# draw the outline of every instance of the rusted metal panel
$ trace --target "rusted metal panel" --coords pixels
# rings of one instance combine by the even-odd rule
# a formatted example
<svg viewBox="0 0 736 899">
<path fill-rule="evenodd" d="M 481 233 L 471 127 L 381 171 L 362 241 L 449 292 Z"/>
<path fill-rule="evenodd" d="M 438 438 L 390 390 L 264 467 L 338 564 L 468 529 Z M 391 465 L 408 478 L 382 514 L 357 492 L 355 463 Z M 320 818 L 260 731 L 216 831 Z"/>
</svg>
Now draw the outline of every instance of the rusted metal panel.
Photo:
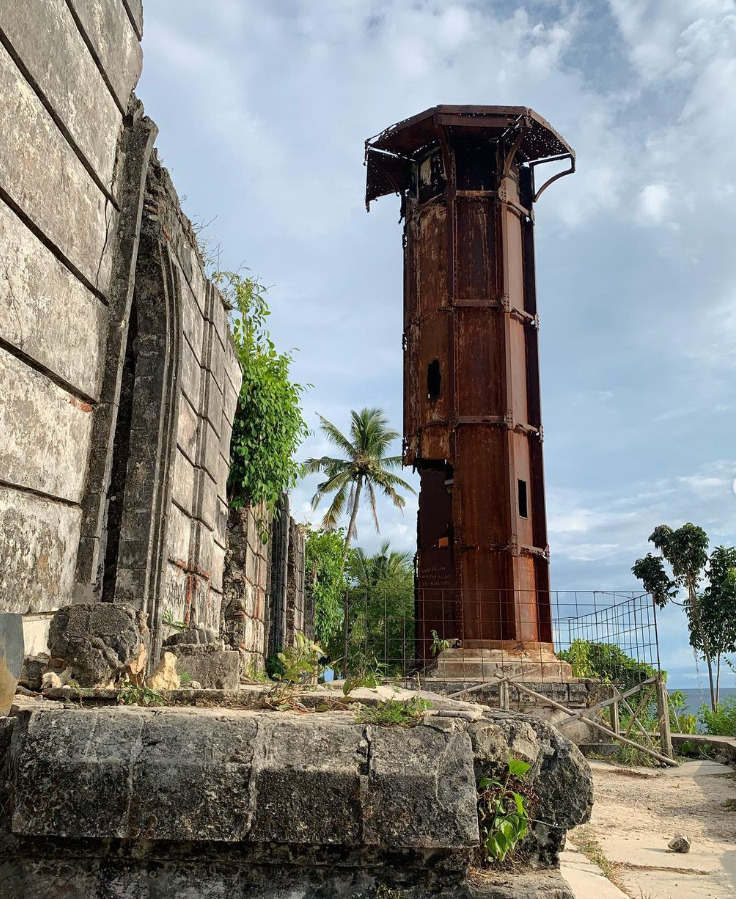
<svg viewBox="0 0 736 899">
<path fill-rule="evenodd" d="M 509 641 L 533 645 L 552 642 L 545 512 L 532 204 L 542 191 L 535 186 L 534 169 L 541 162 L 567 158 L 574 171 L 574 152 L 546 121 L 526 107 L 439 106 L 399 123 L 366 143 L 367 202 L 393 191 L 401 194 L 405 222 L 404 337 L 404 396 L 405 462 L 419 469 L 421 480 L 418 521 L 417 590 L 418 652 L 426 659 L 433 630 L 478 648 Z"/>
</svg>

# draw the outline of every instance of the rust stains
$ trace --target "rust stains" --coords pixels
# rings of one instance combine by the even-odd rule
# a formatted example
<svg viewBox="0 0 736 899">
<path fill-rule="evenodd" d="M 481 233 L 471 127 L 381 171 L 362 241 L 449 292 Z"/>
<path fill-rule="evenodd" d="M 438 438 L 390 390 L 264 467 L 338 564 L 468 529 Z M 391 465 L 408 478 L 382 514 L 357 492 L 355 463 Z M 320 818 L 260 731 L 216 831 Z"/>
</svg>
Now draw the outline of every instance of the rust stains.
<svg viewBox="0 0 736 899">
<path fill-rule="evenodd" d="M 418 649 L 421 658 L 429 658 L 432 634 L 492 648 L 500 642 L 551 643 L 548 556 L 542 453 L 542 430 L 538 358 L 538 323 L 534 269 L 533 203 L 551 181 L 574 170 L 575 152 L 547 122 L 527 107 L 438 106 L 393 126 L 366 143 L 367 182 L 366 203 L 392 192 L 401 194 L 404 237 L 404 463 L 419 470 L 421 483 L 418 523 L 417 584 Z M 568 160 L 568 169 L 536 189 L 535 166 L 552 161 Z"/>
</svg>

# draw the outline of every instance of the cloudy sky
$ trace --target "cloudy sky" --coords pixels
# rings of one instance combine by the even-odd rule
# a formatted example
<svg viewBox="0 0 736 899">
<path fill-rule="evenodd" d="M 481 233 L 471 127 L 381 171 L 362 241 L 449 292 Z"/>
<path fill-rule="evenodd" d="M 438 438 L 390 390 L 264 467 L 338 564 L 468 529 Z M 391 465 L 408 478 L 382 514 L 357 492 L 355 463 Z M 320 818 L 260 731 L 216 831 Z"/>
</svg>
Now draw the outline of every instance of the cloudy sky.
<svg viewBox="0 0 736 899">
<path fill-rule="evenodd" d="M 734 377 L 736 373 L 736 169 L 736 3 L 731 0 L 391 0 L 147 0 L 144 41 L 145 63 L 138 94 L 162 130 L 157 144 L 192 218 L 203 223 L 225 269 L 246 264 L 270 286 L 271 330 L 280 348 L 298 348 L 294 376 L 313 385 L 306 398 L 307 421 L 317 431 L 317 411 L 345 428 L 350 408 L 380 405 L 401 428 L 401 238 L 397 197 L 386 197 L 364 212 L 363 141 L 386 126 L 438 103 L 528 105 L 550 121 L 577 151 L 578 172 L 545 192 L 536 209 L 546 473 L 554 589 L 634 589 L 631 562 L 647 551 L 646 538 L 656 524 L 692 521 L 706 528 L 714 545 L 736 540 Z M 697 684 L 680 609 L 670 609 L 662 618 L 663 662 L 676 686 Z M 415 506 L 410 502 L 404 515 L 381 507 L 382 536 L 402 550 L 414 547 Z M 296 517 L 307 518 L 314 483 L 305 483 L 293 496 Z M 359 541 L 371 550 L 380 542 L 365 513 L 359 520 Z M 318 455 L 327 449 L 315 432 L 303 455 Z"/>
</svg>

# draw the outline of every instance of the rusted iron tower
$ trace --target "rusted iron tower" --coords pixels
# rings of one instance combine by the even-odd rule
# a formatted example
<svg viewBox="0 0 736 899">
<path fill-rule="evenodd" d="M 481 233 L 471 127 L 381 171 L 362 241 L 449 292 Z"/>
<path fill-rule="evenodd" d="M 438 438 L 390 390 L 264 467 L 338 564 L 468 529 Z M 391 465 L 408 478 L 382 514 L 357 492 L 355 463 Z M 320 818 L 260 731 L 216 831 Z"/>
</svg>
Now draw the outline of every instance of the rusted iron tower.
<svg viewBox="0 0 736 899">
<path fill-rule="evenodd" d="M 551 182 L 574 170 L 575 154 L 561 136 L 531 109 L 521 107 L 438 106 L 397 124 L 366 142 L 367 203 L 389 193 L 401 194 L 404 229 L 404 463 L 419 470 L 421 483 L 418 520 L 417 595 L 418 646 L 421 657 L 428 657 L 432 629 L 445 638 L 460 638 L 465 649 L 550 650 L 552 645 L 538 354 L 538 324 L 535 282 L 533 203 Z M 568 162 L 565 168 L 536 189 L 535 167 L 548 161 Z"/>
</svg>

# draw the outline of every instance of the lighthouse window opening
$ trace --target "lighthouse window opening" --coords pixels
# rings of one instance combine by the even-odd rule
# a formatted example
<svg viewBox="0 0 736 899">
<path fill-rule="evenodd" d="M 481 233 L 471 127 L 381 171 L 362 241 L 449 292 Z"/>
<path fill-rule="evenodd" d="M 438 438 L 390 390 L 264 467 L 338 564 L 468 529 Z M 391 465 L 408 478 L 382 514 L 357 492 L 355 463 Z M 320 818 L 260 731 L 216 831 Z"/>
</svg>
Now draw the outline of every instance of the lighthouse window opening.
<svg viewBox="0 0 736 899">
<path fill-rule="evenodd" d="M 519 516 L 523 518 L 528 518 L 528 495 L 527 482 L 518 478 L 517 482 L 518 502 L 518 508 Z"/>
<path fill-rule="evenodd" d="M 438 360 L 434 360 L 428 365 L 427 376 L 427 391 L 429 400 L 435 400 L 440 396 L 441 384 L 441 379 L 440 364 Z"/>
</svg>

